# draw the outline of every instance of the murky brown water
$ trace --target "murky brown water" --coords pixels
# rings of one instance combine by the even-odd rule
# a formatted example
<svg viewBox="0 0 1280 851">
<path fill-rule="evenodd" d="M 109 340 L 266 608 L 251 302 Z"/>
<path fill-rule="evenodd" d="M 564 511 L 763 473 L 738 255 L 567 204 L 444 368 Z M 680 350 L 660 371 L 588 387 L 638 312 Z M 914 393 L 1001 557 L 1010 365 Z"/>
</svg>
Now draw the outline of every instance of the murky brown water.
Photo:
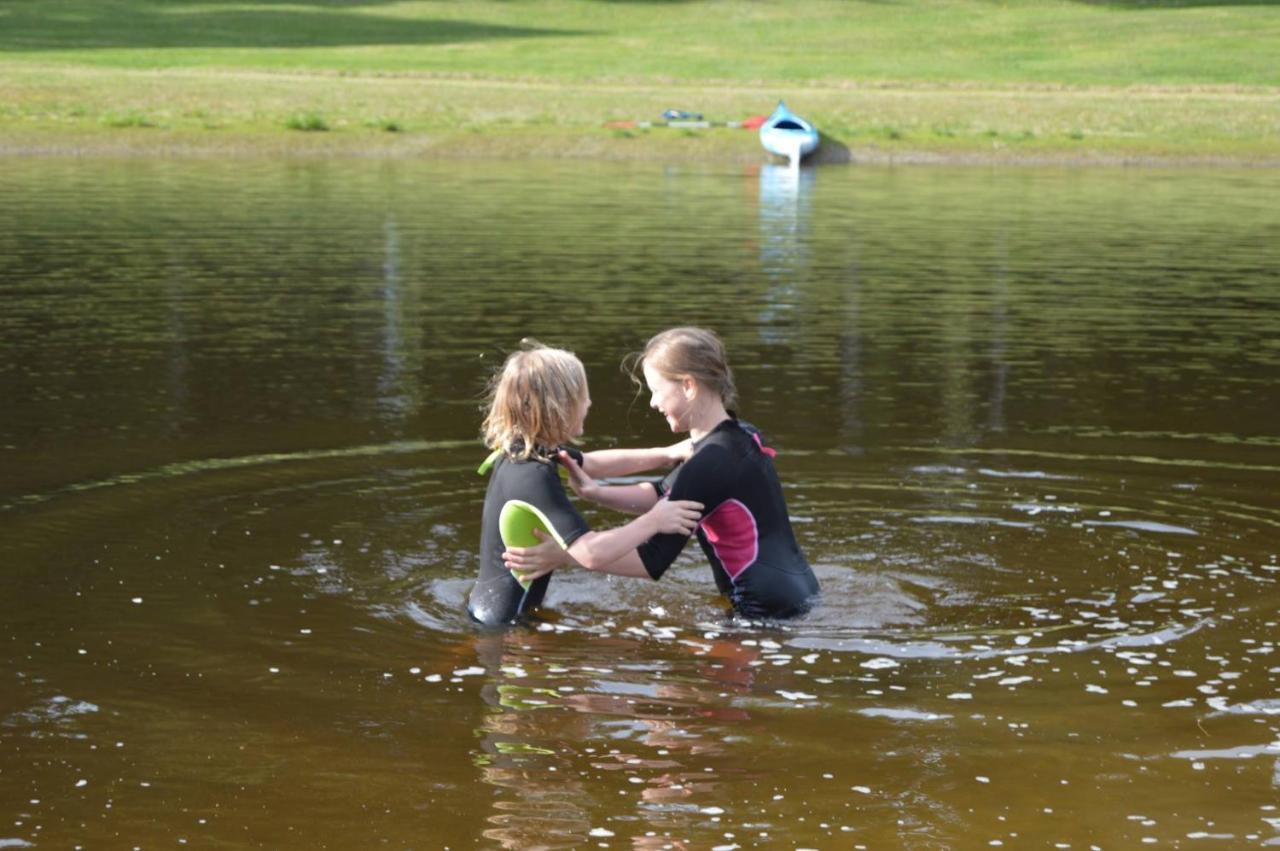
<svg viewBox="0 0 1280 851">
<path fill-rule="evenodd" d="M 1280 176 L 1276 172 L 825 168 L 792 181 L 785 172 L 546 164 L 184 163 L 15 160 L 0 170 L 0 684 L 0 847 L 697 848 L 1242 847 L 1280 843 L 1280 591 Z M 616 365 L 654 331 L 678 322 L 718 327 L 735 357 L 745 414 L 772 437 L 799 535 L 825 587 L 824 605 L 784 630 L 727 622 L 696 552 L 659 583 L 559 575 L 539 629 L 479 634 L 462 611 L 479 538 L 478 398 L 489 369 L 525 334 L 576 349 L 590 367 L 594 402 L 586 446 L 649 444 L 666 435 Z"/>
</svg>

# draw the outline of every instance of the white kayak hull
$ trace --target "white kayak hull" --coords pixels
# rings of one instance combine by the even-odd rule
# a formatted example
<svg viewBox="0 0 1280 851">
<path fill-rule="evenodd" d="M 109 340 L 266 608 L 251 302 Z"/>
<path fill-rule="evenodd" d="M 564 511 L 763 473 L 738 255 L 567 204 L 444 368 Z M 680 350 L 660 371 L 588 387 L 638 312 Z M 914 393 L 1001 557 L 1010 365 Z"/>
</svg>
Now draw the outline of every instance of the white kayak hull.
<svg viewBox="0 0 1280 851">
<path fill-rule="evenodd" d="M 780 102 L 776 110 L 760 127 L 760 140 L 763 147 L 772 154 L 786 158 L 792 166 L 798 165 L 801 158 L 811 153 L 819 145 L 819 134 L 812 124 L 791 112 Z"/>
</svg>

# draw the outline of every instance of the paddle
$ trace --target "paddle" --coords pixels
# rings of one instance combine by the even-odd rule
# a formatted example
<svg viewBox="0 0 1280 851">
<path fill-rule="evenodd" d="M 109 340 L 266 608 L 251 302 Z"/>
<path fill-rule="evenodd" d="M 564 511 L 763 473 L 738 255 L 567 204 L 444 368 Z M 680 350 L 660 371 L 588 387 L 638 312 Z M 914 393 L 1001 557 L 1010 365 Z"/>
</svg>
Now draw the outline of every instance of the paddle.
<svg viewBox="0 0 1280 851">
<path fill-rule="evenodd" d="M 622 120 L 606 122 L 604 126 L 610 129 L 643 129 L 663 127 L 681 129 L 729 128 L 738 129 L 758 129 L 768 116 L 752 116 L 740 121 L 675 120 L 651 121 L 628 121 Z"/>
</svg>

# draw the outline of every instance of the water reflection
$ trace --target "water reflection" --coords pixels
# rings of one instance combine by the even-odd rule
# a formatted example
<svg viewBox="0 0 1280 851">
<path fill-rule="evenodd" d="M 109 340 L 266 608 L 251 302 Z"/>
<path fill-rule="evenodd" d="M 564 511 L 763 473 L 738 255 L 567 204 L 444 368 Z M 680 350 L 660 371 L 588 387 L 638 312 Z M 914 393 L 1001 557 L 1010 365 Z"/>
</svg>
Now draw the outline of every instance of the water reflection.
<svg viewBox="0 0 1280 851">
<path fill-rule="evenodd" d="M 767 164 L 759 166 L 760 266 L 768 285 L 760 318 L 761 338 L 766 344 L 775 345 L 787 342 L 793 330 L 801 292 L 807 278 L 808 226 L 810 199 L 815 172 L 812 168 L 794 169 L 787 166 Z"/>
<path fill-rule="evenodd" d="M 478 669 L 489 678 L 480 693 L 489 709 L 476 732 L 481 744 L 473 757 L 483 782 L 504 793 L 494 797 L 493 813 L 484 819 L 491 825 L 483 831 L 484 838 L 496 841 L 504 848 L 545 847 L 575 847 L 590 828 L 585 785 L 562 754 L 563 746 L 559 744 L 563 722 L 544 724 L 539 711 L 552 710 L 561 703 L 561 693 L 544 685 L 531 684 L 523 666 L 530 637 L 511 632 L 486 635 L 476 641 Z"/>
<path fill-rule="evenodd" d="M 410 348 L 404 336 L 403 319 L 405 309 L 401 302 L 404 297 L 400 253 L 400 238 L 395 218 L 390 216 L 385 223 L 382 299 L 383 303 L 383 369 L 378 377 L 379 405 L 390 422 L 401 425 L 413 407 L 413 393 L 406 379 Z"/>
<path fill-rule="evenodd" d="M 591 839 L 614 836 L 619 822 L 628 826 L 634 847 L 645 847 L 715 808 L 705 802 L 718 800 L 725 780 L 742 780 L 742 757 L 731 751 L 748 748 L 755 726 L 750 712 L 734 704 L 752 691 L 758 651 L 740 643 L 710 637 L 679 641 L 680 658 L 636 663 L 636 642 L 599 634 L 591 640 L 590 663 L 581 658 L 572 629 L 558 629 L 545 623 L 546 632 L 520 630 L 485 634 L 476 639 L 477 666 L 459 673 L 484 676 L 480 694 L 488 708 L 476 733 L 480 743 L 473 757 L 482 781 L 498 790 L 483 836 L 508 848 L 575 847 Z M 651 622 L 628 629 L 672 639 L 681 628 Z M 605 826 L 590 820 L 601 804 L 612 810 Z M 622 802 L 601 801 L 601 786 L 622 797 Z"/>
</svg>

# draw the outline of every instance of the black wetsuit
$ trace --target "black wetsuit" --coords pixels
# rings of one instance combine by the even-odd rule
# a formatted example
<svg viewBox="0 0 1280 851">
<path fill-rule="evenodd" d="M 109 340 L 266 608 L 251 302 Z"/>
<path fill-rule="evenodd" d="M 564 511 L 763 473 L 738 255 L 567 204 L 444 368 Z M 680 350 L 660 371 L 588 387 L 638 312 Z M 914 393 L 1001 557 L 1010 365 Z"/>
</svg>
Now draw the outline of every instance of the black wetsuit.
<svg viewBox="0 0 1280 851">
<path fill-rule="evenodd" d="M 819 583 L 794 538 L 779 480 L 772 462 L 773 451 L 765 447 L 757 429 L 735 419 L 727 419 L 696 443 L 694 454 L 656 485 L 660 494 L 674 500 L 694 500 L 704 504 L 703 517 L 697 528 L 697 538 L 710 562 L 718 588 L 742 616 L 780 618 L 806 612 L 819 590 Z M 677 533 L 655 536 L 638 548 L 646 570 L 657 580 L 680 553 L 689 537 Z"/>
<path fill-rule="evenodd" d="M 528 460 L 514 460 L 501 452 L 492 468 L 483 506 L 479 575 L 468 601 L 468 612 L 474 620 L 487 625 L 509 624 L 540 605 L 550 581 L 550 574 L 534 581 L 526 591 L 508 570 L 502 558 L 505 549 L 499 530 L 499 515 L 506 502 L 515 499 L 532 504 L 545 515 L 566 547 L 590 529 L 587 522 L 570 502 L 560 478 L 554 451 L 538 453 Z M 580 464 L 583 456 L 576 450 L 569 450 Z"/>
</svg>

